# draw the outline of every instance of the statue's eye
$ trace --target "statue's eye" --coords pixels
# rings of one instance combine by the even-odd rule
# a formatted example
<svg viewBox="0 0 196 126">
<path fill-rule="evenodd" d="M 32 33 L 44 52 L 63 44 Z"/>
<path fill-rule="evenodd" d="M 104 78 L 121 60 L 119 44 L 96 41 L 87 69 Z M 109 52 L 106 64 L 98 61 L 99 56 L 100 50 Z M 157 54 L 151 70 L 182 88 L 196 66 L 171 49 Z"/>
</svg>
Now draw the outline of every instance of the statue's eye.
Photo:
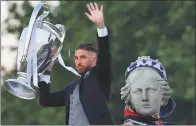
<svg viewBox="0 0 196 126">
<path fill-rule="evenodd" d="M 142 90 L 141 89 L 137 89 L 132 92 L 135 94 L 141 94 L 142 92 Z"/>
<path fill-rule="evenodd" d="M 156 89 L 152 88 L 147 89 L 149 90 L 149 92 L 153 93 L 154 91 L 155 93 Z"/>
</svg>

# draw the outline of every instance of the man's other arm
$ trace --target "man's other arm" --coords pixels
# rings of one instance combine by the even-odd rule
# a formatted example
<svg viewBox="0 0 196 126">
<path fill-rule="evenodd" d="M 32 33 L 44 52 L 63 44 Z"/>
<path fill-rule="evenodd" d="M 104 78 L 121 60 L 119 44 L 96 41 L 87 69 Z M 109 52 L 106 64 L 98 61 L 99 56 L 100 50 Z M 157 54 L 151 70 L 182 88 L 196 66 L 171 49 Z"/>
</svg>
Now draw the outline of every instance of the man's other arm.
<svg viewBox="0 0 196 126">
<path fill-rule="evenodd" d="M 110 76 L 111 72 L 110 71 L 111 57 L 109 45 L 109 40 L 108 31 L 106 27 L 105 27 L 103 9 L 103 5 L 99 6 L 101 7 L 99 8 L 96 2 L 94 4 L 90 3 L 91 4 L 87 4 L 87 6 L 89 13 L 85 12 L 84 14 L 88 17 L 88 19 L 96 25 L 98 34 L 98 54 L 97 63 L 96 68 L 95 66 L 97 72 L 97 76 L 101 90 L 103 91 L 104 95 L 108 101 L 109 97 L 110 91 Z"/>
<path fill-rule="evenodd" d="M 50 80 L 50 76 L 48 75 L 41 75 L 40 78 L 40 82 L 38 83 L 39 89 L 39 101 L 40 105 L 44 106 L 45 107 L 60 107 L 65 105 L 65 90 L 63 90 L 51 93 L 50 91 L 50 87 L 49 85 L 50 81 L 48 80 Z"/>
</svg>

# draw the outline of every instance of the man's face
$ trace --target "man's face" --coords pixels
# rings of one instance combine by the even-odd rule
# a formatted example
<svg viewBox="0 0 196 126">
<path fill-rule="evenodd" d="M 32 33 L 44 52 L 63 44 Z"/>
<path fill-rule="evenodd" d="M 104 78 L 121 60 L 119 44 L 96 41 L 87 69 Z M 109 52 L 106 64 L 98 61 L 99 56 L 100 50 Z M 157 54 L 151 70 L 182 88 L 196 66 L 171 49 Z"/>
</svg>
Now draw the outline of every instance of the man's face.
<svg viewBox="0 0 196 126">
<path fill-rule="evenodd" d="M 162 96 L 160 86 L 155 82 L 157 82 L 155 78 L 154 78 L 150 76 L 154 76 L 154 74 L 150 74 L 150 72 L 146 73 L 151 75 L 143 75 L 134 81 L 131 85 L 131 101 L 137 113 L 138 113 L 145 116 L 149 115 L 153 115 L 157 113 L 159 113 L 161 105 L 162 105 Z"/>
<path fill-rule="evenodd" d="M 87 51 L 88 50 L 77 49 L 75 52 L 75 64 L 76 70 L 80 73 L 84 72 L 86 69 L 94 67 L 96 64 L 96 58 L 97 60 L 96 54 L 95 52 Z"/>
</svg>

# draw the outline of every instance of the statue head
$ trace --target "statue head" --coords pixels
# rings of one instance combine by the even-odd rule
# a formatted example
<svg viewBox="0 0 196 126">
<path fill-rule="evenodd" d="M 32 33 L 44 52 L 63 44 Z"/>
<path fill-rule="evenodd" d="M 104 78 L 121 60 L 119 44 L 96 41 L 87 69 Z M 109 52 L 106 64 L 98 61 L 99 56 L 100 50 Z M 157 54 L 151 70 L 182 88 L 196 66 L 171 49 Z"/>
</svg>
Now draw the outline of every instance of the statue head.
<svg viewBox="0 0 196 126">
<path fill-rule="evenodd" d="M 163 65 L 157 60 L 153 60 L 148 56 L 144 56 L 142 57 L 138 57 L 138 59 L 128 67 L 126 72 L 125 75 L 125 80 L 126 84 L 125 86 L 121 88 L 121 98 L 125 100 L 126 105 L 129 109 L 133 110 L 142 115 L 146 116 L 153 115 L 157 115 L 159 116 L 161 111 L 161 107 L 166 107 L 164 106 L 168 105 L 168 101 L 171 97 L 172 91 L 168 83 L 167 82 L 167 78 L 165 69 Z"/>
<path fill-rule="evenodd" d="M 159 74 L 153 69 L 148 67 L 140 67 L 136 69 L 128 76 L 126 83 L 130 85 L 130 90 L 129 105 L 132 105 L 132 109 L 133 107 L 136 111 L 138 113 L 145 116 L 149 115 L 153 115 L 156 113 L 158 114 L 160 110 L 160 108 L 163 104 L 163 99 L 161 86 L 159 84 L 158 80 L 162 79 L 161 78 Z"/>
</svg>

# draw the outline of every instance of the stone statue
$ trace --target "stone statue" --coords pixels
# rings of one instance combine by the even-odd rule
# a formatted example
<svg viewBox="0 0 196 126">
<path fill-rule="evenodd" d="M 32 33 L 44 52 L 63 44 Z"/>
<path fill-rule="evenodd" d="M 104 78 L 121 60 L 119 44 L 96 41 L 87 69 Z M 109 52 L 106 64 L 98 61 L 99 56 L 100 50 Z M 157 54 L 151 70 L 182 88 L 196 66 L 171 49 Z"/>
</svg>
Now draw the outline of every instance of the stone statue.
<svg viewBox="0 0 196 126">
<path fill-rule="evenodd" d="M 172 91 L 167 81 L 167 79 L 166 72 L 164 67 L 158 60 L 154 60 L 152 59 L 148 56 L 141 56 L 143 57 L 138 57 L 138 59 L 128 67 L 126 72 L 125 75 L 125 79 L 126 85 L 121 88 L 121 99 L 125 100 L 125 108 L 124 112 L 123 125 L 133 125 L 137 124 L 142 125 L 168 125 L 169 123 L 161 121 L 161 119 L 159 118 L 165 117 L 171 114 L 173 111 L 176 105 L 174 101 L 171 97 Z"/>
</svg>

